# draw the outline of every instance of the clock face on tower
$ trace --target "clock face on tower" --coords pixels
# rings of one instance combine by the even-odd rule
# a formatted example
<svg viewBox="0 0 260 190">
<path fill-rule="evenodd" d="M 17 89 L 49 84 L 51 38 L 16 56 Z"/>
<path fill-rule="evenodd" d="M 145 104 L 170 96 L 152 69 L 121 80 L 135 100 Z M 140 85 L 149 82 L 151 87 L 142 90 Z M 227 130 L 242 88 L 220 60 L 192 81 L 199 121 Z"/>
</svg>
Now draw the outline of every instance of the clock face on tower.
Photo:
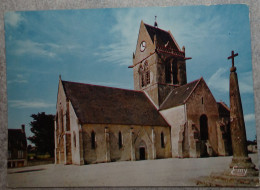
<svg viewBox="0 0 260 190">
<path fill-rule="evenodd" d="M 146 42 L 144 41 L 142 41 L 140 45 L 140 51 L 143 52 L 146 48 Z"/>
</svg>

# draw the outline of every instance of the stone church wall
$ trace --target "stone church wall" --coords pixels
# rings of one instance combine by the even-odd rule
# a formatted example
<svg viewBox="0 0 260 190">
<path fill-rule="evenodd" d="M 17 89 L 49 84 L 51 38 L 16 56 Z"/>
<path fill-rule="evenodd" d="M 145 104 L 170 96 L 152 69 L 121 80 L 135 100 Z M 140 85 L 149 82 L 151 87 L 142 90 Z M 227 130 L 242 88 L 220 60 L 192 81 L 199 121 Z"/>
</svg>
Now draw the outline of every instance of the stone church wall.
<svg viewBox="0 0 260 190">
<path fill-rule="evenodd" d="M 195 127 L 195 128 L 199 133 L 199 135 L 201 131 L 200 126 L 200 119 L 202 115 L 206 115 L 207 119 L 208 131 L 208 139 L 213 152 L 212 153 L 213 155 L 217 155 L 218 151 L 217 125 L 216 127 L 216 125 L 219 118 L 217 104 L 212 94 L 203 79 L 199 82 L 199 83 L 197 87 L 191 95 L 186 103 L 187 117 L 190 128 L 189 130 L 192 131 L 191 126 Z M 192 148 L 196 148 L 195 146 Z M 203 146 L 203 144 L 200 145 Z"/>
<path fill-rule="evenodd" d="M 80 152 L 80 136 L 79 131 L 81 127 L 79 123 L 76 115 L 73 108 L 71 103 L 69 104 L 70 108 L 70 130 L 71 144 L 72 162 L 74 164 L 79 165 L 84 163 L 81 163 Z"/>
<path fill-rule="evenodd" d="M 158 89 L 157 78 L 155 77 L 159 74 L 157 74 L 157 69 L 156 62 L 157 56 L 158 55 L 154 54 L 149 57 L 144 61 L 136 66 L 135 66 L 133 71 L 134 73 L 134 81 L 135 89 L 138 90 L 143 90 L 149 94 L 149 96 L 157 106 L 159 102 Z M 142 87 L 141 84 L 141 76 L 139 72 L 140 65 L 144 65 L 144 62 L 146 61 L 148 64 L 148 69 L 150 73 L 150 83 Z"/>
<path fill-rule="evenodd" d="M 181 105 L 176 107 L 160 111 L 160 112 L 162 115 L 167 121 L 171 127 L 171 142 L 172 150 L 171 148 L 172 153 L 172 157 L 180 157 L 179 152 L 178 144 L 180 139 L 179 140 L 179 135 L 182 124 L 183 126 L 186 122 L 186 118 L 185 107 L 184 105 Z"/>
<path fill-rule="evenodd" d="M 149 35 L 143 23 L 144 22 L 141 22 L 139 32 L 138 39 L 137 41 L 135 55 L 133 59 L 133 65 L 134 65 L 151 55 L 151 53 L 153 53 L 155 48 L 154 44 Z M 136 90 L 140 90 L 141 84 L 140 86 L 139 72 L 138 72 L 140 64 L 138 64 L 133 68 L 134 78 L 134 89 Z M 146 43 L 146 49 L 142 52 L 140 49 L 140 45 L 142 41 L 145 41 Z M 151 72 L 151 83 L 153 84 L 152 81 L 156 80 L 156 79 L 152 77 L 152 76 L 156 76 L 156 70 L 152 69 Z M 151 63 L 155 63 L 155 61 L 151 59 L 156 59 L 153 54 L 148 60 L 148 64 Z M 154 58 L 151 58 L 152 57 Z M 149 66 L 150 68 L 150 65 Z"/>
<path fill-rule="evenodd" d="M 66 111 L 66 98 L 63 87 L 61 81 L 59 81 L 58 95 L 57 100 L 57 106 L 56 111 L 57 109 L 55 125 L 56 126 L 55 133 L 56 142 L 55 147 L 56 163 L 65 163 L 65 158 L 66 152 L 65 145 L 66 147 L 65 137 L 65 133 L 66 119 L 65 115 Z"/>
<path fill-rule="evenodd" d="M 171 157 L 170 131 L 170 127 L 165 127 L 139 126 L 121 125 L 103 124 L 84 124 L 82 130 L 83 128 L 83 152 L 85 164 L 105 162 L 115 161 L 140 160 L 140 147 L 145 147 L 145 159 L 166 158 Z M 93 131 L 95 134 L 95 148 L 92 147 L 92 143 L 91 134 Z M 161 132 L 165 133 L 164 134 L 164 140 L 165 146 L 163 149 L 161 146 Z M 120 148 L 119 141 L 119 131 L 122 135 L 122 145 Z M 107 146 L 105 141 L 106 135 L 106 131 L 108 132 L 109 140 Z M 153 139 L 152 130 L 154 130 L 155 137 Z"/>
</svg>

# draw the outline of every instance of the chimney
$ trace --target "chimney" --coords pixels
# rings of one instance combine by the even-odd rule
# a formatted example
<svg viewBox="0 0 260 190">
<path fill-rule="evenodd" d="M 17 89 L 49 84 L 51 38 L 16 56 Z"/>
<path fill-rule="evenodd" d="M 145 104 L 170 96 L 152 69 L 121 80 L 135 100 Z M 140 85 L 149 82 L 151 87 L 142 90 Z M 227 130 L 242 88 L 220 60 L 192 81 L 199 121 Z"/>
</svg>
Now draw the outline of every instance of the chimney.
<svg viewBox="0 0 260 190">
<path fill-rule="evenodd" d="M 156 20 L 157 16 L 155 16 L 155 20 L 154 25 L 155 28 L 158 28 L 158 24 Z"/>
<path fill-rule="evenodd" d="M 24 134 L 25 132 L 25 125 L 23 124 L 21 125 L 22 131 Z"/>
</svg>

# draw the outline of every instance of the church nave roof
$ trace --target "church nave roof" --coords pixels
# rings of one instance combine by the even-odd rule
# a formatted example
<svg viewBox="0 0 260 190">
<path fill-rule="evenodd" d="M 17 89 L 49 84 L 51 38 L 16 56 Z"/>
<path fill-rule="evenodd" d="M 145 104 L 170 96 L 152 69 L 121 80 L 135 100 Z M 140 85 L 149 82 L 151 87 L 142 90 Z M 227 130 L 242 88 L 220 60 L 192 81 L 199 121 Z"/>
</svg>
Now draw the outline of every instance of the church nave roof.
<svg viewBox="0 0 260 190">
<path fill-rule="evenodd" d="M 142 91 L 129 90 L 109 87 L 100 86 L 88 84 L 78 83 L 74 82 L 62 81 L 66 96 L 70 100 L 78 118 L 82 124 L 92 123 L 101 124 L 114 124 L 137 125 L 160 126 L 169 126 L 168 124 L 160 114 L 158 110 L 154 106 Z"/>
</svg>

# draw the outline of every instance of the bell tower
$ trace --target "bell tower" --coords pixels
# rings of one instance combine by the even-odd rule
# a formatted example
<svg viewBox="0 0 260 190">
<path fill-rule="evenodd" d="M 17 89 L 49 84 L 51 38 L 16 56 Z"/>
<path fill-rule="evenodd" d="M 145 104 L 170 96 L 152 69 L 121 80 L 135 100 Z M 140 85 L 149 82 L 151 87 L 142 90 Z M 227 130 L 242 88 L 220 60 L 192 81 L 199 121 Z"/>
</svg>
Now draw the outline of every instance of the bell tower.
<svg viewBox="0 0 260 190">
<path fill-rule="evenodd" d="M 159 108 L 171 90 L 187 83 L 186 68 L 186 59 L 190 59 L 185 57 L 185 46 L 181 50 L 175 40 L 170 31 L 166 31 L 159 28 L 158 24 L 155 19 L 154 26 L 149 25 L 141 21 L 138 37 L 135 53 L 134 51 L 133 56 L 133 65 L 129 66 L 129 68 L 133 68 L 134 86 L 134 90 L 143 90 L 149 97 L 158 108 Z"/>
</svg>

